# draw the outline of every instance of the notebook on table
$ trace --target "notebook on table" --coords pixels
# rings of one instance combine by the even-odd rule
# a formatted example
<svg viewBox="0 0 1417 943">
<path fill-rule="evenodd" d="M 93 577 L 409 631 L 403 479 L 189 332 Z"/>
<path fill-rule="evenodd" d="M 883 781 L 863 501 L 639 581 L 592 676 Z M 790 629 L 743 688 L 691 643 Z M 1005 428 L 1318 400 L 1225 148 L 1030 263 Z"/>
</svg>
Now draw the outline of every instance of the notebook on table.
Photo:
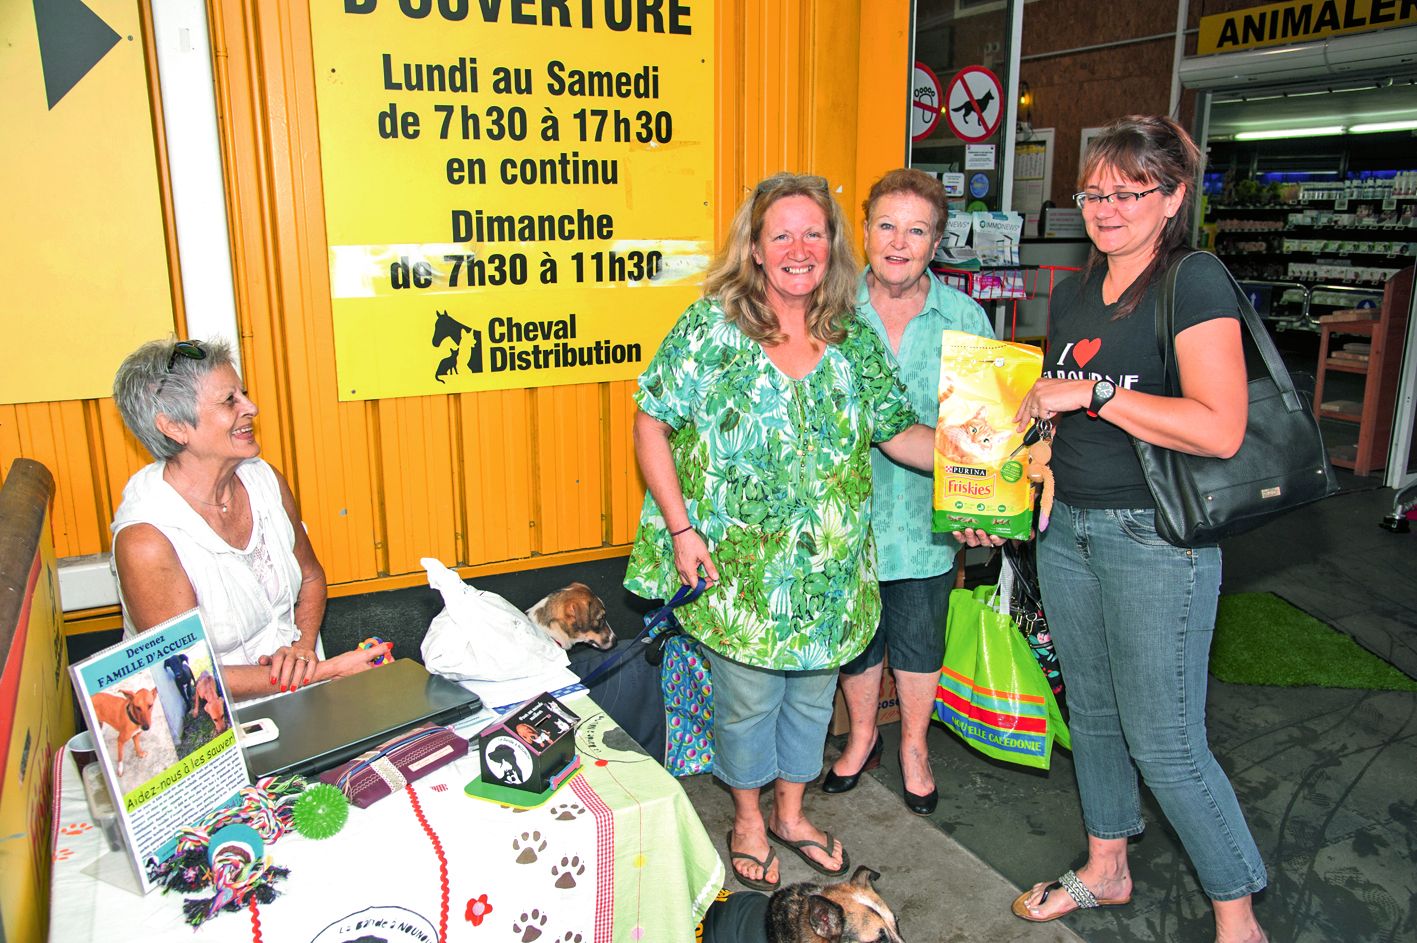
<svg viewBox="0 0 1417 943">
<path fill-rule="evenodd" d="M 278 731 L 278 739 L 242 748 L 253 779 L 280 773 L 312 775 L 344 762 L 406 730 L 423 723 L 452 724 L 479 711 L 483 706 L 477 695 L 444 678 L 429 674 L 420 664 L 407 658 L 370 670 L 260 702 L 236 706 L 237 724 L 248 724 L 263 718 L 273 721 Z"/>
</svg>

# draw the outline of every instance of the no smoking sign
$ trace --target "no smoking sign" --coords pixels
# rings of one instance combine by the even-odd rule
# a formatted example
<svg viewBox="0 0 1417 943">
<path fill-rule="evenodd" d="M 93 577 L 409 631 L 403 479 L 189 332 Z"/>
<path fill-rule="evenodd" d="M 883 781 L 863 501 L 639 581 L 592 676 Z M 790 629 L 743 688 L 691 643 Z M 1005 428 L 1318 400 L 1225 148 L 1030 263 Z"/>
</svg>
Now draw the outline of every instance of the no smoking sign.
<svg viewBox="0 0 1417 943">
<path fill-rule="evenodd" d="M 945 105 L 942 110 L 951 129 L 958 138 L 969 143 L 978 143 L 986 140 L 998 130 L 1003 116 L 1003 92 L 1001 80 L 991 71 L 981 66 L 973 65 L 963 69 L 952 78 L 945 93 Z"/>
</svg>

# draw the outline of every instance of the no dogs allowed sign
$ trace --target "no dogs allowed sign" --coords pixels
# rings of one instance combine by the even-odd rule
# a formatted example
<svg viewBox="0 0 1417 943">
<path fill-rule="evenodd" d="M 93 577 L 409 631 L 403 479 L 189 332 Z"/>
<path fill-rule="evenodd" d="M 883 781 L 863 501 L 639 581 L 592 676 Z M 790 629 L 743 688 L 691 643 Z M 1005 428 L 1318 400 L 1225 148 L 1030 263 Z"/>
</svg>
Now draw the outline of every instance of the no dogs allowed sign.
<svg viewBox="0 0 1417 943">
<path fill-rule="evenodd" d="M 950 128 L 959 139 L 969 143 L 984 142 L 999 129 L 1003 116 L 1003 89 L 1001 81 L 993 72 L 982 66 L 972 65 L 964 68 L 952 78 L 945 92 L 945 115 Z"/>
</svg>

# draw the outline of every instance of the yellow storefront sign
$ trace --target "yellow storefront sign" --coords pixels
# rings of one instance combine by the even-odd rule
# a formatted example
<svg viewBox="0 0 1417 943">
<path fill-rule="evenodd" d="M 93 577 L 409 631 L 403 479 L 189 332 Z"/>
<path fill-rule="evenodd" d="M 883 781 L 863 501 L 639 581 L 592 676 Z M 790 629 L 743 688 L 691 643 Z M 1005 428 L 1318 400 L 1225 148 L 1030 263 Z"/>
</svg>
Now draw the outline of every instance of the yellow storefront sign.
<svg viewBox="0 0 1417 943">
<path fill-rule="evenodd" d="M 1270 4 L 1233 12 L 1202 17 L 1197 43 L 1197 55 L 1203 55 L 1276 45 L 1306 42 L 1329 36 L 1368 31 L 1417 22 L 1417 0 L 1295 0 L 1291 2 Z"/>
<path fill-rule="evenodd" d="M 712 250 L 713 12 L 711 4 L 663 0 L 310 0 L 339 393 L 342 401 L 626 379 L 637 376 L 678 314 L 695 298 Z"/>
<path fill-rule="evenodd" d="M 88 399 L 111 396 L 113 376 L 123 357 L 142 342 L 173 331 L 173 308 L 139 7 L 128 0 L 87 0 L 80 4 L 0 2 L 0 127 L 7 129 L 7 144 L 0 148 L 0 180 L 5 181 L 4 224 L 0 229 L 0 253 L 4 274 L 0 286 L 0 346 L 7 354 L 0 376 L 0 404 Z"/>
</svg>

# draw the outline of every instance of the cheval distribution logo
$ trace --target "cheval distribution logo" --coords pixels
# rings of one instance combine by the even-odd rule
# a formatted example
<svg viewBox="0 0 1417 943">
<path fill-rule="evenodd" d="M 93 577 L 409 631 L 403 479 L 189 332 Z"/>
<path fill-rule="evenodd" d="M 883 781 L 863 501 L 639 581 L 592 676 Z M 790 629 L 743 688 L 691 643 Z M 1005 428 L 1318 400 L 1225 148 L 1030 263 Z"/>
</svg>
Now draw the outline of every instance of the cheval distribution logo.
<svg viewBox="0 0 1417 943">
<path fill-rule="evenodd" d="M 525 319 L 507 315 L 492 315 L 479 327 L 473 327 L 468 316 L 453 317 L 447 310 L 437 310 L 431 344 L 436 351 L 432 363 L 434 379 L 445 384 L 452 378 L 489 373 L 550 370 L 643 362 L 643 346 L 638 342 L 620 343 L 601 336 L 583 336 L 574 311 L 561 318 Z"/>
</svg>

